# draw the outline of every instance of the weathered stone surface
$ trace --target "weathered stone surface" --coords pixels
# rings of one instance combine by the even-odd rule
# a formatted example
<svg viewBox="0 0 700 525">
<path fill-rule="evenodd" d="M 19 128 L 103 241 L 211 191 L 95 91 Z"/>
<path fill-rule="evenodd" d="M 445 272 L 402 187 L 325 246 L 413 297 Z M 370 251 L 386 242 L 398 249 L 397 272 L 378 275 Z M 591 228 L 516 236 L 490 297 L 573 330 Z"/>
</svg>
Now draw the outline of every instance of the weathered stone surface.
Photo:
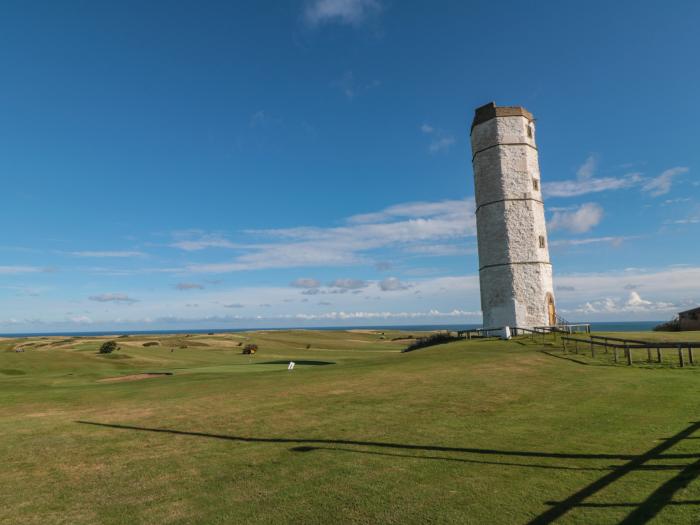
<svg viewBox="0 0 700 525">
<path fill-rule="evenodd" d="M 549 324 L 548 297 L 554 298 L 543 202 L 542 201 L 539 166 L 532 115 L 521 107 L 484 107 L 477 110 L 471 135 L 474 171 L 481 295 L 481 300 L 485 327 L 513 326 L 530 328 Z"/>
</svg>

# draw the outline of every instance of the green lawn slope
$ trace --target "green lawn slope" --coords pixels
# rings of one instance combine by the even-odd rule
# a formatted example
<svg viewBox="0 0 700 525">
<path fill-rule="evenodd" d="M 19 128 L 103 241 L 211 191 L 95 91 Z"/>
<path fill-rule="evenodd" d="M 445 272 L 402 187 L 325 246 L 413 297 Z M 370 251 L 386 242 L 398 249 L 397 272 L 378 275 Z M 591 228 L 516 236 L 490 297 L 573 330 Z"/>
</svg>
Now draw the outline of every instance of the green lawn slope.
<svg viewBox="0 0 700 525">
<path fill-rule="evenodd" d="M 126 337 L 116 339 L 121 349 L 107 356 L 96 353 L 104 338 L 38 338 L 0 341 L 0 524 L 268 523 L 462 523 L 489 524 L 562 523 L 700 523 L 700 366 L 683 368 L 617 365 L 563 353 L 548 340 L 534 339 L 462 341 L 402 354 L 408 333 L 359 331 L 273 331 L 215 335 Z M 173 373 L 140 380 L 116 380 L 112 378 L 155 372 Z M 260 345 L 254 357 L 241 355 L 239 343 Z M 700 340 L 700 334 L 684 333 L 680 339 Z M 644 333 L 633 338 L 675 337 Z M 290 359 L 298 364 L 292 372 L 286 369 Z"/>
</svg>

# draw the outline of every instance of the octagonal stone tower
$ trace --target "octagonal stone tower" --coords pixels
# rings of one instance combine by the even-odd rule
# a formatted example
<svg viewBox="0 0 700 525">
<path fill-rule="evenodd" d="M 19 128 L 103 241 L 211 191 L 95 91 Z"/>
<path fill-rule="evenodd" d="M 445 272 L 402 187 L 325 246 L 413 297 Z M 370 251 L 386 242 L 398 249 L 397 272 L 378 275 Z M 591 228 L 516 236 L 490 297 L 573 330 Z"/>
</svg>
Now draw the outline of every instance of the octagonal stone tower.
<svg viewBox="0 0 700 525">
<path fill-rule="evenodd" d="M 541 192 L 540 175 L 533 115 L 522 107 L 500 107 L 490 103 L 476 109 L 471 131 L 475 191 L 481 301 L 484 328 L 550 326 L 556 324 L 555 306 L 543 201 Z"/>
</svg>

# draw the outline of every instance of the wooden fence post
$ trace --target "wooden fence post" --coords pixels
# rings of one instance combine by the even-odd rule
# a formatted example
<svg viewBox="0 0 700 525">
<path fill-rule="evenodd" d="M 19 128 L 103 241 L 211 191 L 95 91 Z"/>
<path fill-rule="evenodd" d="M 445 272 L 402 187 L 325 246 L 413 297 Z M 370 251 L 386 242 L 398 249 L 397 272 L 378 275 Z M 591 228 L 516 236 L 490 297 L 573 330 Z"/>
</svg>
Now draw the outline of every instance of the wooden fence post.
<svg viewBox="0 0 700 525">
<path fill-rule="evenodd" d="M 678 349 L 679 363 L 681 368 L 684 367 L 684 358 L 681 345 L 678 345 Z"/>
<path fill-rule="evenodd" d="M 625 351 L 627 356 L 627 362 L 628 366 L 631 366 L 632 364 L 632 354 L 631 347 L 630 349 L 626 343 L 625 347 Z"/>
<path fill-rule="evenodd" d="M 647 347 L 647 362 L 650 363 L 652 362 L 651 349 L 650 347 Z"/>
<path fill-rule="evenodd" d="M 657 347 L 657 362 L 660 363 L 662 362 L 662 357 L 661 348 L 659 347 Z"/>
<path fill-rule="evenodd" d="M 613 346 L 614 362 L 614 363 L 618 363 L 618 349 L 616 345 L 614 348 Z"/>
<path fill-rule="evenodd" d="M 692 365 L 694 365 L 694 361 L 693 350 L 692 346 L 689 343 L 688 348 L 689 363 Z"/>
</svg>

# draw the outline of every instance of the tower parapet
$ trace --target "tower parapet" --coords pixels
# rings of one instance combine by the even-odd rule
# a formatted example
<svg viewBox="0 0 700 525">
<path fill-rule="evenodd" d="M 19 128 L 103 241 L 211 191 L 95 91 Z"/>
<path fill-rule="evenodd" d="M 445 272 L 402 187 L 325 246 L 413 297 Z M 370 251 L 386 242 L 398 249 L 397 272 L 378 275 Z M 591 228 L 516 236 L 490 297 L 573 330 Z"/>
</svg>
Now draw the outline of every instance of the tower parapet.
<svg viewBox="0 0 700 525">
<path fill-rule="evenodd" d="M 554 325 L 556 321 L 551 265 L 549 255 L 533 115 L 522 107 L 500 107 L 491 103 L 476 109 L 471 131 L 472 159 L 474 173 L 481 301 L 485 327 L 517 326 L 522 327 Z"/>
</svg>

